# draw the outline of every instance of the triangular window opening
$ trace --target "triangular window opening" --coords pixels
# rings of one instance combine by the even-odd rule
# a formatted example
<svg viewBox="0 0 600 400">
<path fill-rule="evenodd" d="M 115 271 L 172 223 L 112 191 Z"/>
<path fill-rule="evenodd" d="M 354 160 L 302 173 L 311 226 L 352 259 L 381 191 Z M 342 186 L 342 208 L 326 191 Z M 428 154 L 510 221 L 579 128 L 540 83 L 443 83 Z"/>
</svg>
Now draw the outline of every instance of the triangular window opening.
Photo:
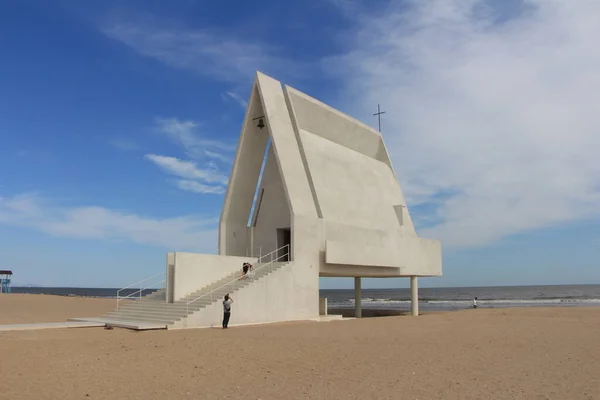
<svg viewBox="0 0 600 400">
<path fill-rule="evenodd" d="M 256 226 L 257 219 L 260 211 L 260 207 L 263 195 L 264 195 L 264 189 L 261 190 L 262 179 L 268 156 L 271 144 L 271 139 L 269 136 L 265 149 L 257 183 L 251 209 L 249 215 L 248 222 L 247 220 L 248 227 Z"/>
</svg>

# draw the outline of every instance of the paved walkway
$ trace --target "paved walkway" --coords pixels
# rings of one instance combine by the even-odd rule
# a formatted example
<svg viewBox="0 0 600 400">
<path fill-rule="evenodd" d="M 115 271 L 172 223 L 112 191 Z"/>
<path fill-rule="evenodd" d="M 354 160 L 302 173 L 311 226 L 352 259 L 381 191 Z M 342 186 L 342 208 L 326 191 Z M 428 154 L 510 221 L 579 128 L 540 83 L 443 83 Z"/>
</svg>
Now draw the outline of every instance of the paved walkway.
<svg viewBox="0 0 600 400">
<path fill-rule="evenodd" d="M 70 318 L 69 321 L 83 322 L 96 323 L 101 323 L 101 326 L 109 325 L 110 326 L 130 329 L 135 330 L 152 330 L 167 329 L 166 323 L 164 324 L 131 320 L 132 321 L 122 320 L 115 320 L 108 318 L 101 317 L 97 318 Z"/>
<path fill-rule="evenodd" d="M 67 322 L 38 323 L 26 324 L 20 324 L 0 325 L 0 332 L 9 331 L 37 330 L 44 329 L 76 328 L 93 327 L 102 327 L 105 325 L 103 323 L 91 322 L 74 322 L 71 321 Z"/>
</svg>

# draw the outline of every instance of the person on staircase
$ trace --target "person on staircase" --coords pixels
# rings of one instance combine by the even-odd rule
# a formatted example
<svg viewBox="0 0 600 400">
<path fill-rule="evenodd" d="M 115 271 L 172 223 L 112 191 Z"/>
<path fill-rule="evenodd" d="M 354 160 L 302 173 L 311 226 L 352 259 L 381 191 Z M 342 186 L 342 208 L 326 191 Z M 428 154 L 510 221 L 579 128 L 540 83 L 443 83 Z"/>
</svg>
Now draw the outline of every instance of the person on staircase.
<svg viewBox="0 0 600 400">
<path fill-rule="evenodd" d="M 241 275 L 240 279 L 245 279 L 247 276 L 249 272 L 253 270 L 253 265 L 247 262 L 244 262 L 243 265 L 243 269 L 242 267 L 243 272 L 242 277 Z"/>
<path fill-rule="evenodd" d="M 228 295 L 230 294 L 226 294 L 224 297 L 223 306 L 223 320 L 222 325 L 223 329 L 227 329 L 231 314 L 231 304 L 233 303 L 233 299 Z"/>
</svg>

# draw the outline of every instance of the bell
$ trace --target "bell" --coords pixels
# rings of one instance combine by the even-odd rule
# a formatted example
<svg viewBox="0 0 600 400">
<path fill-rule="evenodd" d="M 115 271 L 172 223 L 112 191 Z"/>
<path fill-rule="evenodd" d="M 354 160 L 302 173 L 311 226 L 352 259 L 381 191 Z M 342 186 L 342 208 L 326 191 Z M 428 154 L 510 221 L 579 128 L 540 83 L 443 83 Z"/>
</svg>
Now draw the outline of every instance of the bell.
<svg viewBox="0 0 600 400">
<path fill-rule="evenodd" d="M 260 118 L 258 122 L 257 127 L 261 129 L 265 127 L 265 125 L 262 118 Z"/>
</svg>

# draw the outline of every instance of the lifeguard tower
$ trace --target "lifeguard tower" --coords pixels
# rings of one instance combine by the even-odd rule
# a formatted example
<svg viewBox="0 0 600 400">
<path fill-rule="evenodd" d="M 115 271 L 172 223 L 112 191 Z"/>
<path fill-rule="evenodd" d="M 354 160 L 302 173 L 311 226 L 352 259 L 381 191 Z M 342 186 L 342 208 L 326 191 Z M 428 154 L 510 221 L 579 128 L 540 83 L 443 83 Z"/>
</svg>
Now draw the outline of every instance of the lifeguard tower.
<svg viewBox="0 0 600 400">
<path fill-rule="evenodd" d="M 8 293 L 12 292 L 10 287 L 11 281 L 12 271 L 8 270 L 0 270 L 0 293 Z"/>
</svg>

